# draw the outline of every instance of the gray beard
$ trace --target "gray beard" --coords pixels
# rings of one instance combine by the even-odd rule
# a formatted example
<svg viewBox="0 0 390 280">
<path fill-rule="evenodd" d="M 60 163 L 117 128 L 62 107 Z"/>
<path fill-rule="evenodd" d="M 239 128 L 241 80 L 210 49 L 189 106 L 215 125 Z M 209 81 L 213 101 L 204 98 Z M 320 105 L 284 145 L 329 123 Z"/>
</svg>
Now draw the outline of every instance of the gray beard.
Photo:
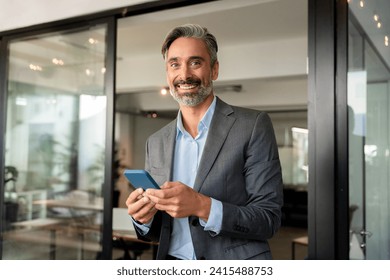
<svg viewBox="0 0 390 280">
<path fill-rule="evenodd" d="M 174 99 L 175 100 L 181 105 L 189 106 L 192 107 L 196 106 L 201 103 L 211 94 L 212 90 L 212 82 L 209 83 L 211 84 L 207 87 L 201 87 L 198 92 L 199 93 L 185 93 L 181 95 L 180 96 L 176 90 L 174 90 L 170 89 L 170 93 Z"/>
</svg>

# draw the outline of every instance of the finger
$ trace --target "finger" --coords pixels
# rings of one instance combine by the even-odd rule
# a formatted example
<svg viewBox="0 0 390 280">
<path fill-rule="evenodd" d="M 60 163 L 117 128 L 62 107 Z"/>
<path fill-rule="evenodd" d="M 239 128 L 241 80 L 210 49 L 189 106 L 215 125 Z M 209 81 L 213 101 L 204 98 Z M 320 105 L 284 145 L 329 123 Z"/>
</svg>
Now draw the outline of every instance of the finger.
<svg viewBox="0 0 390 280">
<path fill-rule="evenodd" d="M 157 211 L 157 210 L 154 206 L 156 205 L 146 197 L 144 197 L 140 200 L 143 204 L 144 203 L 136 212 L 132 214 L 132 217 L 136 220 L 142 223 L 145 223 L 151 219 Z"/>
<path fill-rule="evenodd" d="M 158 210 L 154 208 L 153 209 L 153 210 L 149 212 L 145 215 L 142 217 L 136 220 L 140 223 L 145 224 L 146 224 L 150 222 L 151 222 L 151 221 L 156 213 L 157 213 Z"/>
<path fill-rule="evenodd" d="M 174 187 L 176 182 L 171 182 L 167 181 L 162 185 L 159 187 L 162 189 L 166 189 Z"/>
<path fill-rule="evenodd" d="M 148 206 L 149 203 L 150 205 L 151 201 L 149 198 L 142 196 L 141 197 L 141 198 L 129 204 L 127 208 L 128 208 L 128 213 L 132 216 L 133 216 L 139 212 L 145 207 L 149 207 Z"/>
<path fill-rule="evenodd" d="M 167 199 L 176 196 L 179 190 L 173 185 L 165 186 L 164 186 L 165 184 L 161 187 L 165 187 L 164 188 L 159 190 L 157 189 L 148 189 L 145 191 L 145 195 L 149 197 L 154 197 L 162 199 Z"/>
<path fill-rule="evenodd" d="M 126 205 L 128 206 L 130 204 L 135 202 L 136 201 L 140 199 L 140 195 L 142 198 L 142 194 L 144 193 L 144 190 L 141 188 L 139 188 L 137 189 L 132 192 L 131 192 L 126 201 Z"/>
</svg>

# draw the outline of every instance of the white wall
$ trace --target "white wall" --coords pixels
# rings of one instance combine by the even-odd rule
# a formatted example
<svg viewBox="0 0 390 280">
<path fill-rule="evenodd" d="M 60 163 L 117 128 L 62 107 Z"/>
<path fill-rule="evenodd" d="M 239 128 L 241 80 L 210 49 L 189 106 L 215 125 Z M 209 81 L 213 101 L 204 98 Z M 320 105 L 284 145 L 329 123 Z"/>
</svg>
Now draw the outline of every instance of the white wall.
<svg viewBox="0 0 390 280">
<path fill-rule="evenodd" d="M 112 9 L 130 6 L 142 3 L 157 1 L 155 0 L 82 0 L 11 0 L 0 0 L 0 32 L 50 22 L 99 12 Z"/>
</svg>

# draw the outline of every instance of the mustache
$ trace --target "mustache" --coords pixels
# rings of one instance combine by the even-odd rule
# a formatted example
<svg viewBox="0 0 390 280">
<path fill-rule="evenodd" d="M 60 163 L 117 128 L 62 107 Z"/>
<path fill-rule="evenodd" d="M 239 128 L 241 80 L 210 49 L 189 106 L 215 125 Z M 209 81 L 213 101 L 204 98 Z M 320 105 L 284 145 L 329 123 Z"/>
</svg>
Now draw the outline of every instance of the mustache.
<svg viewBox="0 0 390 280">
<path fill-rule="evenodd" d="M 185 80 L 181 80 L 175 81 L 173 85 L 176 86 L 182 84 L 201 84 L 201 83 L 200 79 L 192 78 L 188 78 Z"/>
</svg>

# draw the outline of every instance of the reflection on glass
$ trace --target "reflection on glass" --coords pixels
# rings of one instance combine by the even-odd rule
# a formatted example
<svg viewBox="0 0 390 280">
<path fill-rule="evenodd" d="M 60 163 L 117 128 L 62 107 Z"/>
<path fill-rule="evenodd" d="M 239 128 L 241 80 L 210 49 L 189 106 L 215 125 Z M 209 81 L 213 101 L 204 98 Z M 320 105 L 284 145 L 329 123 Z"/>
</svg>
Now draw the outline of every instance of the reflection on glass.
<svg viewBox="0 0 390 280">
<path fill-rule="evenodd" d="M 308 129 L 292 127 L 293 147 L 292 151 L 293 157 L 292 163 L 293 169 L 293 185 L 302 186 L 306 186 L 308 181 Z"/>
<path fill-rule="evenodd" d="M 349 14 L 349 63 L 348 78 L 349 156 L 349 194 L 350 216 L 350 259 L 390 259 L 390 221 L 389 217 L 390 209 L 390 164 L 389 160 L 390 140 L 390 117 L 389 113 L 390 105 L 390 51 L 386 45 L 386 36 L 390 31 L 390 23 L 387 19 L 387 15 L 390 14 L 390 1 L 366 1 L 364 7 L 359 7 L 351 0 Z M 378 29 L 379 19 L 382 23 Z"/>
<path fill-rule="evenodd" d="M 103 210 L 103 201 L 101 196 L 104 172 L 105 127 L 106 115 L 106 97 L 104 96 L 105 26 L 98 26 L 87 30 L 45 35 L 37 38 L 14 41 L 10 43 L 7 113 L 6 154 L 5 160 L 7 177 L 5 192 L 6 208 L 6 231 L 4 235 L 3 259 L 95 259 L 101 249 L 100 238 L 101 211 Z"/>
</svg>

